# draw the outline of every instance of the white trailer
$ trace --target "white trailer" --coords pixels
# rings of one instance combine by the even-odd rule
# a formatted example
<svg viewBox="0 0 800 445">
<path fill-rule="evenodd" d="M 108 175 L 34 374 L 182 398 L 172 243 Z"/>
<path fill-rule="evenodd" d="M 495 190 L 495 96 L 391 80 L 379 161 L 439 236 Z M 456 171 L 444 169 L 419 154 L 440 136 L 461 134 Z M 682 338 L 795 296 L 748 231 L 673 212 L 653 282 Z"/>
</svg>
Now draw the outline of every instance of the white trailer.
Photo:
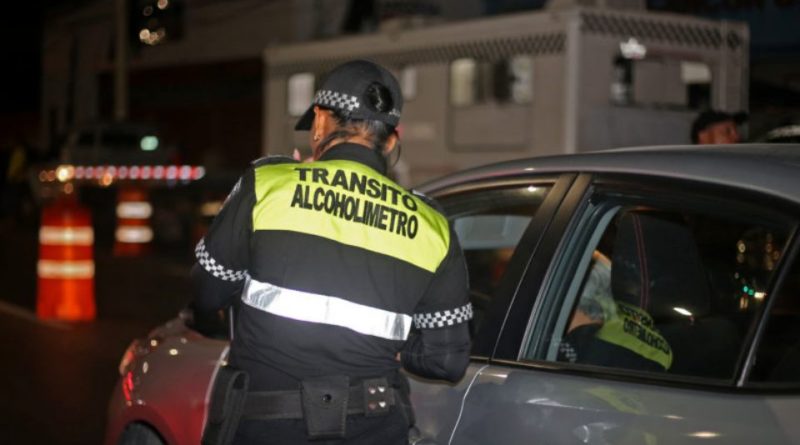
<svg viewBox="0 0 800 445">
<path fill-rule="evenodd" d="M 268 48 L 264 53 L 265 72 L 264 105 L 266 111 L 263 140 L 265 153 L 289 153 L 295 147 L 308 147 L 307 135 L 292 131 L 297 119 L 311 101 L 315 89 L 327 71 L 340 62 L 358 58 L 371 59 L 395 71 L 406 95 L 401 127 L 404 161 L 411 173 L 403 181 L 415 183 L 440 174 L 486 162 L 536 155 L 579 152 L 623 146 L 688 143 L 690 123 L 703 106 L 730 111 L 747 109 L 749 33 L 745 23 L 706 20 L 682 15 L 592 7 L 553 7 L 539 11 L 422 28 L 386 30 L 373 34 Z"/>
</svg>

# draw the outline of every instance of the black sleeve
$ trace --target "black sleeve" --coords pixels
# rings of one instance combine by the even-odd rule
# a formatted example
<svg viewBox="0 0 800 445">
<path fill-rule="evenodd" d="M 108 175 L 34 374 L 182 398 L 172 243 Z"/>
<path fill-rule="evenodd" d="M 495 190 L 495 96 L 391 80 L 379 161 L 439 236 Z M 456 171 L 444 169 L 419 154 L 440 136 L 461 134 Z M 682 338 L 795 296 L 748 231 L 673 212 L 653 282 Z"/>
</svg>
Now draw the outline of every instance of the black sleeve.
<svg viewBox="0 0 800 445">
<path fill-rule="evenodd" d="M 252 230 L 252 210 L 255 200 L 253 169 L 249 169 L 238 181 L 228 196 L 219 213 L 212 223 L 207 234 L 198 244 L 195 250 L 197 262 L 192 271 L 191 275 L 194 287 L 194 308 L 203 311 L 222 309 L 232 303 L 241 290 L 248 275 L 247 270 L 249 266 L 249 243 Z"/>
<path fill-rule="evenodd" d="M 439 267 L 426 292 L 413 314 L 414 326 L 418 331 L 409 339 L 401 353 L 401 359 L 405 369 L 422 377 L 447 380 L 455 382 L 462 377 L 468 364 L 471 344 L 468 326 L 468 321 L 473 317 L 468 295 L 468 278 L 465 260 L 454 231 L 451 228 L 449 252 Z"/>
</svg>

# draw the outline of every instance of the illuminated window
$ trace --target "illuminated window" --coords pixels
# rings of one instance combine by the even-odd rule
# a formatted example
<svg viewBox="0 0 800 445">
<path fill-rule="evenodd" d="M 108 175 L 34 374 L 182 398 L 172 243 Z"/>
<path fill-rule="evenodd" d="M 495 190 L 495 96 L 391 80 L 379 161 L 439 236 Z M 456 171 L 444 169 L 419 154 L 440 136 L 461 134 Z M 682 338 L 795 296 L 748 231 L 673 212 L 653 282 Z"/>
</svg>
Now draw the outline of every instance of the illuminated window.
<svg viewBox="0 0 800 445">
<path fill-rule="evenodd" d="M 297 73 L 289 77 L 287 89 L 287 110 L 290 116 L 300 116 L 306 111 L 313 101 L 315 77 L 312 73 L 303 72 L 305 73 Z"/>
</svg>

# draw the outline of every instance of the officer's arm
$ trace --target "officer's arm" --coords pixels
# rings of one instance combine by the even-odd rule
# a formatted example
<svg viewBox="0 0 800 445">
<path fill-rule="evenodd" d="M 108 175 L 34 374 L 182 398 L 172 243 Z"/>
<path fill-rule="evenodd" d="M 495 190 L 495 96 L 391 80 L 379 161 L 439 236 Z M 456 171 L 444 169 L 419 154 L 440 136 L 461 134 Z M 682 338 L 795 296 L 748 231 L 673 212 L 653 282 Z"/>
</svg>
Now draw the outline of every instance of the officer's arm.
<svg viewBox="0 0 800 445">
<path fill-rule="evenodd" d="M 451 230 L 451 245 L 448 255 L 439 268 L 413 318 L 417 329 L 408 340 L 401 354 L 401 361 L 405 370 L 425 378 L 445 380 L 455 382 L 462 378 L 468 365 L 471 345 L 468 323 L 472 316 L 472 310 L 468 300 L 468 279 L 463 254 L 455 236 Z"/>
<path fill-rule="evenodd" d="M 249 169 L 233 188 L 220 212 L 215 218 L 207 234 L 198 244 L 195 251 L 197 261 L 192 270 L 191 276 L 194 289 L 193 307 L 200 311 L 212 311 L 224 308 L 231 304 L 240 293 L 246 279 L 249 260 L 249 241 L 252 230 L 252 208 L 255 200 L 253 170 Z"/>
</svg>

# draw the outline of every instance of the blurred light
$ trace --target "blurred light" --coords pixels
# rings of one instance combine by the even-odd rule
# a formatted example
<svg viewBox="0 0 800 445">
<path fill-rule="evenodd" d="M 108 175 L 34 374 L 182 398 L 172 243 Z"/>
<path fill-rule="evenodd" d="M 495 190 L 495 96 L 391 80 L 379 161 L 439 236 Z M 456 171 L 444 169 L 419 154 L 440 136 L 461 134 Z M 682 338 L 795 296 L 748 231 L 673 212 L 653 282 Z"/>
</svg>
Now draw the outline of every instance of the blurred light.
<svg viewBox="0 0 800 445">
<path fill-rule="evenodd" d="M 197 180 L 203 178 L 205 175 L 205 168 L 201 166 L 202 167 L 196 167 L 193 172 L 193 179 Z"/>
<path fill-rule="evenodd" d="M 756 292 L 755 291 L 754 298 L 757 300 L 762 300 L 765 298 L 766 294 L 766 292 L 760 291 Z"/>
<path fill-rule="evenodd" d="M 39 173 L 39 179 L 41 182 L 45 182 L 47 179 L 47 171 L 43 170 Z"/>
<path fill-rule="evenodd" d="M 185 165 L 180 168 L 180 173 L 179 175 L 181 180 L 189 180 L 191 177 L 192 170 L 191 166 Z"/>
<path fill-rule="evenodd" d="M 169 5 L 169 1 L 167 0 L 158 0 L 157 5 L 158 9 L 162 10 L 166 9 Z"/>
<path fill-rule="evenodd" d="M 151 167 L 149 166 L 144 166 L 143 168 L 142 166 L 141 176 L 143 180 L 146 180 L 150 178 L 151 176 Z"/>
<path fill-rule="evenodd" d="M 47 173 L 47 181 L 51 182 L 55 180 L 56 178 L 56 174 L 55 170 L 49 170 Z"/>
<path fill-rule="evenodd" d="M 108 172 L 104 174 L 100 180 L 100 185 L 104 187 L 108 187 L 112 184 L 114 180 L 112 175 Z"/>
<path fill-rule="evenodd" d="M 202 204 L 201 208 L 201 212 L 202 216 L 207 217 L 211 217 L 215 216 L 219 213 L 224 201 L 218 200 L 216 201 L 209 201 Z"/>
<path fill-rule="evenodd" d="M 126 179 L 128 174 L 128 168 L 125 166 L 120 166 L 118 170 L 118 175 L 119 179 Z"/>
<path fill-rule="evenodd" d="M 527 188 L 527 190 L 528 192 L 533 193 L 537 191 L 538 189 L 538 188 L 532 185 Z"/>
<path fill-rule="evenodd" d="M 132 393 L 134 389 L 133 376 L 132 372 L 130 370 L 125 376 L 122 383 L 122 389 L 124 397 L 127 402 L 131 402 L 132 398 Z"/>
<path fill-rule="evenodd" d="M 173 348 L 169 350 L 169 354 L 172 356 L 176 356 L 180 353 L 179 352 L 177 349 Z"/>
<path fill-rule="evenodd" d="M 140 168 L 137 166 L 132 166 L 130 169 L 130 178 L 136 180 L 134 179 L 138 179 L 139 175 Z"/>
<path fill-rule="evenodd" d="M 156 30 L 152 31 L 146 28 L 140 30 L 139 34 L 139 38 L 141 42 L 146 44 L 152 46 L 156 45 L 162 42 L 166 36 L 166 31 L 163 27 Z"/>
<path fill-rule="evenodd" d="M 647 51 L 646 47 L 635 39 L 636 38 L 631 37 L 626 42 L 621 42 L 619 46 L 621 54 L 627 59 L 631 59 L 638 60 L 645 58 Z"/>
<path fill-rule="evenodd" d="M 70 194 L 73 193 L 74 189 L 74 187 L 72 183 L 66 183 L 64 186 L 64 191 L 66 194 Z"/>
<path fill-rule="evenodd" d="M 746 245 L 743 241 L 739 240 L 737 244 L 737 248 L 740 253 L 745 253 L 746 251 Z"/>
<path fill-rule="evenodd" d="M 157 339 L 156 340 L 155 338 L 150 340 L 150 346 L 154 348 L 158 346 L 159 343 Z"/>
<path fill-rule="evenodd" d="M 172 180 L 177 178 L 178 169 L 174 166 L 169 166 L 166 171 L 166 177 L 168 180 Z"/>
<path fill-rule="evenodd" d="M 84 167 L 80 166 L 79 166 L 75 168 L 75 178 L 78 179 L 82 179 L 84 174 Z"/>
<path fill-rule="evenodd" d="M 742 253 L 738 253 L 740 254 L 737 254 L 736 259 L 738 263 L 743 263 L 745 262 L 745 258 L 743 254 Z"/>
<path fill-rule="evenodd" d="M 144 7 L 142 13 L 145 17 L 148 17 L 152 15 L 153 11 L 153 10 L 152 6 L 148 5 Z"/>
<path fill-rule="evenodd" d="M 162 166 L 155 166 L 153 169 L 153 178 L 156 179 L 162 179 L 164 175 L 164 167 Z"/>
<path fill-rule="evenodd" d="M 61 165 L 56 170 L 56 176 L 60 182 L 66 182 L 74 178 L 75 171 L 74 167 L 70 165 Z"/>
<path fill-rule="evenodd" d="M 675 307 L 672 309 L 682 315 L 690 317 L 693 315 L 691 312 L 684 308 L 680 307 Z"/>
<path fill-rule="evenodd" d="M 145 374 L 148 372 L 149 368 L 149 363 L 146 361 L 144 361 L 142 365 L 142 373 Z"/>
<path fill-rule="evenodd" d="M 159 145 L 159 141 L 158 137 L 152 135 L 148 135 L 141 138 L 140 142 L 140 146 L 141 150 L 146 151 L 153 151 L 157 149 Z"/>
<path fill-rule="evenodd" d="M 708 431 L 700 431 L 688 434 L 688 436 L 693 437 L 705 439 L 716 438 L 721 436 L 721 434 L 716 432 Z"/>
</svg>

